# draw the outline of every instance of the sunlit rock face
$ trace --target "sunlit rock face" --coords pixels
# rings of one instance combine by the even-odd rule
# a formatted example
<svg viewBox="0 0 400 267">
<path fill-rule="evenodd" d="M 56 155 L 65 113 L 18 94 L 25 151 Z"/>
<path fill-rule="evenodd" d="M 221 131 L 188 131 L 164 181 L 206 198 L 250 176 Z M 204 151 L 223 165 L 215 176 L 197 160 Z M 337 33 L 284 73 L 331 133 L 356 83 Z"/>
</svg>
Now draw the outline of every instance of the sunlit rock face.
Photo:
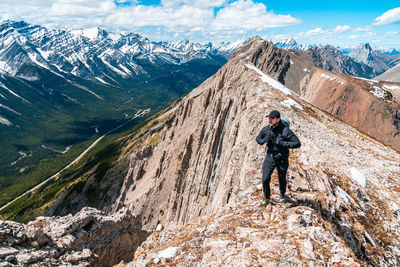
<svg viewBox="0 0 400 267">
<path fill-rule="evenodd" d="M 127 210 L 122 210 L 111 216 L 92 208 L 84 208 L 74 216 L 54 217 L 39 217 L 25 225 L 8 221 L 0 221 L 0 240 L 3 244 L 0 248 L 0 262 L 5 263 L 0 266 L 111 266 L 122 260 L 129 260 L 130 256 L 149 234 L 141 228 L 140 221 Z"/>
<path fill-rule="evenodd" d="M 359 90 L 378 103 L 388 103 L 363 88 L 365 81 L 342 75 L 333 74 L 308 65 L 309 72 L 296 76 L 294 72 L 296 68 L 304 72 L 305 65 L 294 66 L 301 61 L 259 39 L 255 38 L 236 51 L 232 59 L 216 74 L 186 96 L 168 115 L 174 114 L 172 126 L 160 135 L 158 143 L 148 151 L 132 156 L 130 174 L 122 191 L 123 196 L 115 205 L 115 209 L 125 206 L 141 217 L 145 228 L 154 230 L 158 224 L 166 225 L 167 231 L 153 234 L 138 250 L 130 265 L 163 264 L 203 265 L 208 264 L 288 264 L 327 263 L 389 265 L 398 264 L 399 208 L 399 186 L 400 169 L 398 152 L 343 122 L 339 115 L 333 116 L 317 107 L 320 99 L 312 94 L 312 87 L 320 97 L 328 94 L 322 91 L 322 83 L 352 84 L 347 89 L 360 83 Z M 257 203 L 262 199 L 261 182 L 261 167 L 266 151 L 254 141 L 261 128 L 267 124 L 266 113 L 277 108 L 291 123 L 291 127 L 301 140 L 302 147 L 291 152 L 288 183 L 290 201 L 286 204 L 260 208 Z M 304 80 L 308 74 L 310 79 L 302 92 L 300 88 L 290 90 L 289 84 Z M 279 194 L 277 177 L 273 176 L 273 201 L 278 202 Z M 351 103 L 339 98 L 334 101 Z"/>
</svg>

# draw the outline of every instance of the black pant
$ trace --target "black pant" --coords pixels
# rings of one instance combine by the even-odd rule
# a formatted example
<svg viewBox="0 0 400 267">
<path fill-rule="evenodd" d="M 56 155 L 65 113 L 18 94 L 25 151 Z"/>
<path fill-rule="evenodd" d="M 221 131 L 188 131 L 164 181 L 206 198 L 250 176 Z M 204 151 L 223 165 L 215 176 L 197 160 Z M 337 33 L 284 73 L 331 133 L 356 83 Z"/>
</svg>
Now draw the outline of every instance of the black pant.
<svg viewBox="0 0 400 267">
<path fill-rule="evenodd" d="M 270 191 L 270 187 L 271 175 L 275 167 L 276 167 L 278 172 L 279 181 L 280 195 L 284 195 L 286 191 L 286 175 L 288 168 L 289 163 L 288 162 L 288 154 L 287 156 L 283 156 L 280 160 L 274 160 L 273 155 L 273 154 L 268 153 L 265 158 L 262 168 L 263 173 L 262 177 L 263 187 L 263 192 L 266 199 L 270 199 L 271 192 Z"/>
</svg>

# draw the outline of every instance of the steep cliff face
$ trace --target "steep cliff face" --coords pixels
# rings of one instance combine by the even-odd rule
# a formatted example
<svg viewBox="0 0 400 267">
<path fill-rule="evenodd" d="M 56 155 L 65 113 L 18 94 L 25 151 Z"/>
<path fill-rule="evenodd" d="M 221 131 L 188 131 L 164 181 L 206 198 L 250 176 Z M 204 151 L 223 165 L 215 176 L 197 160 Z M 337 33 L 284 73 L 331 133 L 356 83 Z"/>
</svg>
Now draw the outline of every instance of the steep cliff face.
<svg viewBox="0 0 400 267">
<path fill-rule="evenodd" d="M 310 81 L 303 93 L 299 91 L 306 99 L 266 75 L 257 66 L 265 68 L 275 74 L 275 79 L 288 79 L 296 67 L 297 58 L 277 52 L 266 42 L 254 38 L 242 48 L 236 51 L 234 57 L 212 77 L 185 97 L 169 114 L 175 114 L 172 126 L 160 135 L 154 147 L 145 147 L 141 153 L 132 156 L 130 169 L 119 200 L 114 206 L 114 210 L 124 206 L 140 217 L 145 229 L 155 229 L 159 223 L 171 230 L 162 234 L 156 233 L 137 252 L 133 265 L 179 263 L 199 265 L 208 263 L 235 262 L 265 264 L 272 259 L 277 263 L 291 264 L 316 262 L 341 263 L 357 262 L 361 264 L 383 265 L 400 264 L 398 257 L 399 233 L 399 200 L 400 154 L 324 112 L 310 103 L 314 96 L 308 90 L 313 83 L 312 75 L 328 74 L 317 69 L 310 70 Z M 257 145 L 254 139 L 260 129 L 267 124 L 266 113 L 272 109 L 279 109 L 291 122 L 291 127 L 302 142 L 302 147 L 292 152 L 288 177 L 290 204 L 262 209 L 256 205 L 261 197 L 261 167 L 266 148 Z M 269 59 L 264 53 L 273 55 L 274 68 L 266 63 Z M 272 199 L 277 200 L 279 190 L 275 182 Z M 277 239 L 279 241 L 266 248 L 263 243 Z M 249 50 L 258 51 L 259 57 L 255 57 Z M 221 254 L 215 251 L 223 247 Z M 143 154 L 149 155 L 144 162 Z"/>
</svg>

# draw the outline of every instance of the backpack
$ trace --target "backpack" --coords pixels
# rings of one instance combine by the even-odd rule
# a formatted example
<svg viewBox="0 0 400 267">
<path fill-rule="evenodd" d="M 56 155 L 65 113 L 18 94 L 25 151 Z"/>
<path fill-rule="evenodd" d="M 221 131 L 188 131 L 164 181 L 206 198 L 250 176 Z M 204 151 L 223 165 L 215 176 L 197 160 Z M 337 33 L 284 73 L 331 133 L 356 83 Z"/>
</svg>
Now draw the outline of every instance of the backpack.
<svg viewBox="0 0 400 267">
<path fill-rule="evenodd" d="M 281 122 L 282 122 L 284 126 L 290 128 L 290 121 L 286 118 L 281 118 Z"/>
</svg>

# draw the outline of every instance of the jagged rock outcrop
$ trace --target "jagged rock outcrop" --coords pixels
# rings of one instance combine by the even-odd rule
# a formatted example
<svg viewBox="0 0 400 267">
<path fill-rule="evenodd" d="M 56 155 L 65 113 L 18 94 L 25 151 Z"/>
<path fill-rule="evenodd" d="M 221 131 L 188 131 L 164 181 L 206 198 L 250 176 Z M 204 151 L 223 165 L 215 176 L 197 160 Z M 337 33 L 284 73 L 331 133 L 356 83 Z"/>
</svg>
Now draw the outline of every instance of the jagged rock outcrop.
<svg viewBox="0 0 400 267">
<path fill-rule="evenodd" d="M 117 205 L 129 207 L 133 214 L 140 216 L 145 229 L 154 230 L 158 224 L 164 224 L 169 231 L 161 234 L 156 233 L 137 251 L 134 261 L 128 264 L 135 266 L 173 264 L 191 265 L 216 264 L 264 264 L 268 261 L 285 265 L 333 263 L 389 266 L 399 264 L 399 192 L 393 188 L 400 188 L 399 153 L 323 111 L 305 99 L 311 99 L 309 85 L 302 94 L 305 98 L 264 74 L 259 68 L 264 68 L 273 73 L 275 79 L 294 82 L 296 77 L 290 73 L 303 66 L 300 59 L 280 51 L 273 51 L 274 47 L 262 40 L 254 38 L 236 52 L 227 65 L 189 94 L 169 112 L 176 113 L 171 127 L 161 134 L 143 170 L 144 174 L 121 192 L 124 196 Z M 302 147 L 292 153 L 288 178 L 290 203 L 280 206 L 275 205 L 265 210 L 257 206 L 258 200 L 263 197 L 260 189 L 262 161 L 265 155 L 265 148 L 258 145 L 254 139 L 260 129 L 267 124 L 266 114 L 272 109 L 279 109 L 291 122 L 291 127 L 302 142 Z M 321 76 L 329 73 L 310 66 L 309 74 Z M 140 157 L 130 163 L 132 171 L 142 164 Z M 278 184 L 274 184 L 273 200 L 277 198 Z M 343 75 L 343 83 L 354 79 Z"/>
<path fill-rule="evenodd" d="M 111 266 L 123 260 L 129 260 L 136 249 L 147 237 L 148 233 L 141 229 L 140 219 L 133 216 L 128 210 L 124 209 L 111 216 L 92 208 L 84 208 L 74 216 L 54 217 L 40 217 L 26 225 L 8 221 L 0 221 L 0 266 Z"/>
</svg>

